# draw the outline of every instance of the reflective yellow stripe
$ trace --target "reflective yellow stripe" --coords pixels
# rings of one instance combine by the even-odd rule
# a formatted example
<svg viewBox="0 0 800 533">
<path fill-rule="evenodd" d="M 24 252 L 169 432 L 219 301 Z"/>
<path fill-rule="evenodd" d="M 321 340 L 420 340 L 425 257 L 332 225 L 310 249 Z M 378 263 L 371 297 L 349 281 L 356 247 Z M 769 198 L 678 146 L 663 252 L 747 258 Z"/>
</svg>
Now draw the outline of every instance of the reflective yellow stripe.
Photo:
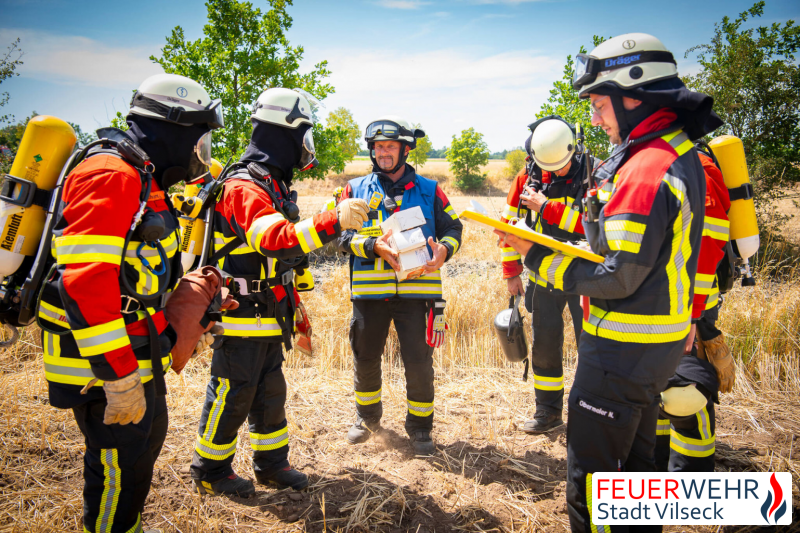
<svg viewBox="0 0 800 533">
<path fill-rule="evenodd" d="M 571 233 L 575 233 L 575 228 L 579 219 L 580 215 L 579 211 L 571 207 L 567 206 L 564 211 L 558 224 L 558 227 L 562 229 Z"/>
<path fill-rule="evenodd" d="M 670 435 L 670 421 L 667 419 L 658 419 L 657 424 L 657 428 L 656 435 Z"/>
<path fill-rule="evenodd" d="M 288 427 L 285 427 L 275 432 L 267 434 L 259 434 L 250 432 L 250 440 L 252 451 L 259 451 L 274 450 L 284 446 L 288 446 Z"/>
<path fill-rule="evenodd" d="M 205 441 L 212 441 L 215 435 L 221 417 L 225 407 L 227 396 L 230 390 L 230 383 L 228 379 L 224 378 L 218 378 L 218 383 L 215 398 L 210 409 L 206 424 L 206 431 L 202 436 Z"/>
<path fill-rule="evenodd" d="M 583 331 L 596 336 L 622 342 L 643 343 L 655 343 L 672 342 L 685 339 L 689 332 L 691 325 L 691 314 L 688 310 L 680 315 L 643 315 L 614 312 L 607 312 L 591 304 L 589 319 L 583 321 Z"/>
<path fill-rule="evenodd" d="M 662 139 L 669 143 L 679 156 L 681 156 L 693 148 L 693 144 L 686 133 L 681 130 L 663 136 Z"/>
<path fill-rule="evenodd" d="M 53 251 L 59 265 L 63 265 L 79 263 L 107 263 L 120 266 L 125 238 L 113 236 L 89 235 L 71 235 L 57 237 L 53 241 Z"/>
<path fill-rule="evenodd" d="M 323 246 L 319 235 L 314 226 L 313 218 L 309 218 L 300 222 L 295 225 L 295 233 L 302 249 L 306 254 Z"/>
<path fill-rule="evenodd" d="M 271 213 L 273 214 L 266 215 L 254 220 L 246 234 L 247 243 L 251 249 L 260 252 L 261 248 L 260 244 L 265 233 L 273 226 L 281 223 L 287 220 L 279 213 Z"/>
<path fill-rule="evenodd" d="M 355 398 L 357 403 L 361 405 L 371 405 L 377 403 L 381 401 L 381 395 L 382 389 L 372 392 L 365 392 L 355 391 Z"/>
<path fill-rule="evenodd" d="M 538 285 L 543 287 L 547 287 L 548 286 L 548 282 L 537 274 L 535 272 L 529 271 L 528 276 L 530 281 L 537 284 Z"/>
<path fill-rule="evenodd" d="M 705 274 L 697 273 L 695 280 L 695 294 L 710 294 L 714 292 L 715 288 L 716 274 Z"/>
<path fill-rule="evenodd" d="M 665 174 L 663 181 L 679 201 L 681 205 L 681 210 L 673 225 L 673 237 L 669 262 L 666 269 L 669 280 L 670 302 L 670 315 L 683 315 L 688 306 L 690 282 L 685 262 L 691 257 L 692 251 L 690 236 L 690 229 L 693 217 L 685 186 L 680 180 L 669 174 Z"/>
<path fill-rule="evenodd" d="M 716 306 L 719 300 L 720 294 L 718 289 L 714 289 L 716 291 L 709 295 L 706 302 L 705 310 L 709 310 Z"/>
<path fill-rule="evenodd" d="M 44 301 L 40 301 L 38 315 L 41 319 L 46 320 L 59 326 L 69 329 L 69 325 L 66 318 L 66 314 L 65 310 L 56 307 Z"/>
<path fill-rule="evenodd" d="M 99 513 L 97 518 L 95 527 L 96 533 L 110 533 L 112 528 L 121 490 L 121 471 L 118 464 L 118 453 L 116 449 L 100 449 L 100 458 L 104 468 L 104 489 L 101 498 Z"/>
<path fill-rule="evenodd" d="M 418 278 L 411 280 L 407 280 L 397 283 L 397 294 L 402 295 L 415 294 L 428 295 L 437 297 L 442 295 L 441 272 L 438 270 L 433 273 L 424 275 Z"/>
<path fill-rule="evenodd" d="M 352 238 L 350 242 L 350 247 L 353 253 L 358 256 L 366 259 L 367 257 L 366 252 L 364 248 L 364 244 L 369 237 L 365 235 L 356 234 Z"/>
<path fill-rule="evenodd" d="M 586 489 L 587 511 L 589 515 L 590 519 L 590 527 L 592 533 L 610 533 L 610 526 L 595 525 L 591 519 L 592 515 L 592 473 L 587 473 L 586 478 Z"/>
<path fill-rule="evenodd" d="M 217 251 L 233 240 L 237 238 L 237 235 L 225 238 L 221 232 L 214 232 L 214 250 Z M 251 253 L 256 253 L 256 250 L 249 247 L 246 243 L 243 243 L 228 254 L 230 255 L 241 255 Z"/>
<path fill-rule="evenodd" d="M 502 217 L 508 220 L 515 218 L 520 218 L 524 217 L 528 210 L 524 209 L 518 210 L 516 206 L 506 205 L 502 213 Z M 524 212 L 523 215 L 519 213 Z"/>
<path fill-rule="evenodd" d="M 606 220 L 604 223 L 605 236 L 608 242 L 609 248 L 616 251 L 624 251 L 636 254 L 640 251 L 641 244 L 646 227 L 645 224 L 636 222 L 629 220 Z"/>
<path fill-rule="evenodd" d="M 195 445 L 195 451 L 201 456 L 207 459 L 214 460 L 222 460 L 227 458 L 234 454 L 236 450 L 238 439 L 238 434 L 231 443 L 219 445 L 211 442 L 198 435 Z"/>
<path fill-rule="evenodd" d="M 60 357 L 60 337 L 45 332 L 44 336 L 45 350 L 43 361 L 46 378 L 48 382 L 84 386 L 95 378 L 89 360 L 68 357 Z M 140 376 L 143 383 L 147 383 L 153 379 L 152 370 L 152 362 L 148 359 L 145 360 L 137 360 Z M 162 357 L 162 367 L 165 373 L 170 369 L 172 361 L 171 355 Z M 101 379 L 92 386 L 101 388 L 104 383 Z"/>
<path fill-rule="evenodd" d="M 451 219 L 456 220 L 458 219 L 458 215 L 450 203 L 444 209 L 445 212 L 449 215 L 450 215 Z"/>
<path fill-rule="evenodd" d="M 222 319 L 222 323 L 225 330 L 224 336 L 237 337 L 258 337 L 281 336 L 281 329 L 276 318 L 261 318 L 260 320 L 256 318 L 237 318 L 223 315 Z"/>
<path fill-rule="evenodd" d="M 694 439 L 680 434 L 673 428 L 670 434 L 670 448 L 684 456 L 695 457 L 708 457 L 715 453 L 715 435 L 702 439 Z"/>
<path fill-rule="evenodd" d="M 427 402 L 418 402 L 407 400 L 408 408 L 409 413 L 416 416 L 423 417 L 431 416 L 434 411 L 433 402 L 425 403 Z"/>
<path fill-rule="evenodd" d="M 453 253 L 453 255 L 458 251 L 460 247 L 460 243 L 454 238 L 449 236 L 446 236 L 441 239 L 440 243 L 447 243 L 451 245 L 453 249 L 452 255 Z"/>
<path fill-rule="evenodd" d="M 501 254 L 502 258 L 502 262 L 517 261 L 521 261 L 521 256 L 514 248 L 508 247 L 504 247 L 506 248 L 502 248 L 502 252 Z"/>
<path fill-rule="evenodd" d="M 139 255 L 148 259 L 150 266 L 154 268 L 161 262 L 154 262 L 153 259 L 160 259 L 161 254 L 157 247 L 152 247 L 146 243 L 141 250 L 137 250 L 142 241 L 130 241 L 127 249 L 125 253 L 126 260 L 131 264 L 136 265 L 139 260 Z M 175 231 L 167 237 L 160 240 L 161 245 L 167 257 L 173 257 L 178 248 L 180 239 L 177 233 Z"/>
<path fill-rule="evenodd" d="M 534 388 L 539 390 L 550 391 L 564 390 L 564 383 L 563 376 L 555 377 L 540 376 L 534 373 Z"/>
<path fill-rule="evenodd" d="M 557 252 L 550 255 L 546 256 L 540 265 L 538 275 L 552 284 L 556 289 L 563 290 L 563 276 L 573 260 L 573 258 Z"/>
<path fill-rule="evenodd" d="M 727 242 L 729 240 L 730 228 L 730 223 L 728 220 L 713 218 L 714 217 L 704 216 L 704 226 L 702 235 L 710 237 L 714 239 Z"/>
<path fill-rule="evenodd" d="M 86 357 L 103 354 L 130 345 L 130 341 L 127 334 L 124 318 L 120 318 L 104 324 L 73 331 L 72 332 L 81 355 Z"/>
</svg>

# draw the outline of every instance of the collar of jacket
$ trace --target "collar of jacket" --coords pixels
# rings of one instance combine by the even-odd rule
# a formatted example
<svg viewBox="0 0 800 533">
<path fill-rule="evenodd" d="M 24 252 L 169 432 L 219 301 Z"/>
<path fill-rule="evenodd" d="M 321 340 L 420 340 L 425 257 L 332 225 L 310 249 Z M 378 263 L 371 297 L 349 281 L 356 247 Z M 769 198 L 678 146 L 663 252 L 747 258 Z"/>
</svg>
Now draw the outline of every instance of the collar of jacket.
<svg viewBox="0 0 800 533">
<path fill-rule="evenodd" d="M 407 184 L 413 181 L 416 173 L 410 165 L 406 164 L 405 169 L 405 173 L 394 183 L 387 175 L 382 172 L 377 172 L 376 174 L 382 187 L 387 195 L 402 195 L 407 188 Z"/>
<path fill-rule="evenodd" d="M 677 119 L 676 113 L 672 110 L 668 108 L 662 108 L 657 111 L 642 121 L 639 125 L 634 128 L 626 142 L 631 141 L 651 133 L 663 130 L 670 127 Z"/>
</svg>

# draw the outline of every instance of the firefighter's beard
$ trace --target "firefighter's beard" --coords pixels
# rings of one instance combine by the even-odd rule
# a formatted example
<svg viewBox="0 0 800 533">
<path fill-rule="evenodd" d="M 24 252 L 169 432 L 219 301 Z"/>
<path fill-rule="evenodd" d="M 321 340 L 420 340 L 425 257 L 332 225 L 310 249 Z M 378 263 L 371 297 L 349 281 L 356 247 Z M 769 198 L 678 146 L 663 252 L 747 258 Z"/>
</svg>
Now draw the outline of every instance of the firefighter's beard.
<svg viewBox="0 0 800 533">
<path fill-rule="evenodd" d="M 395 162 L 393 156 L 381 156 L 377 158 L 378 165 L 381 169 L 385 171 L 389 171 L 394 168 Z"/>
</svg>

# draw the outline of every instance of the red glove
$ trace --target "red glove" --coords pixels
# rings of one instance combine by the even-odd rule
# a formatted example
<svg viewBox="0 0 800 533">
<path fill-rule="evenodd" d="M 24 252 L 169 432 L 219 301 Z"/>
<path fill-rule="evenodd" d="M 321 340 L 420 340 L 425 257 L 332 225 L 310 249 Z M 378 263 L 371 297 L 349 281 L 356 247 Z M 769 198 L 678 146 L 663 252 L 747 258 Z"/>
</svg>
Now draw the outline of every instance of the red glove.
<svg viewBox="0 0 800 533">
<path fill-rule="evenodd" d="M 449 329 L 445 321 L 444 312 L 446 301 L 442 299 L 433 300 L 428 313 L 427 324 L 427 330 L 426 341 L 428 345 L 435 348 L 443 345 L 445 340 L 445 331 Z"/>
</svg>

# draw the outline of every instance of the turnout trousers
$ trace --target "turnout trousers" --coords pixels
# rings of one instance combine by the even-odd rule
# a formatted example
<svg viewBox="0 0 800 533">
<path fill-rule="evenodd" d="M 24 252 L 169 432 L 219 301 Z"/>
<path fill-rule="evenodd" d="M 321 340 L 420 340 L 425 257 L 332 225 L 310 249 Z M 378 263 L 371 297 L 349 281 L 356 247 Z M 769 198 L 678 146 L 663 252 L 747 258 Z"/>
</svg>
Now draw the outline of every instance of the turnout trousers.
<svg viewBox="0 0 800 533">
<path fill-rule="evenodd" d="M 286 384 L 282 369 L 283 357 L 282 346 L 279 342 L 267 343 L 244 339 L 226 337 L 221 347 L 214 350 L 211 368 L 211 376 L 206 393 L 206 398 L 200 421 L 191 468 L 192 478 L 198 481 L 214 482 L 234 473 L 231 465 L 236 451 L 239 429 L 246 419 L 249 423 L 249 435 L 255 473 L 269 475 L 288 466 L 288 431 L 284 407 L 287 393 Z"/>
<path fill-rule="evenodd" d="M 683 417 L 672 416 L 661 410 L 659 416 L 657 431 L 656 462 L 659 471 L 680 472 L 713 472 L 715 467 L 715 419 L 714 396 L 703 387 L 697 387 L 707 398 L 707 405 L 696 414 Z M 715 327 L 718 317 L 719 305 L 704 313 L 697 323 L 697 327 L 700 337 L 704 339 L 712 339 L 723 333 Z"/>
<path fill-rule="evenodd" d="M 143 419 L 137 424 L 118 424 L 106 425 L 102 422 L 107 404 L 105 398 L 92 400 L 72 408 L 77 423 L 85 439 L 83 508 L 84 533 L 142 533 L 142 512 L 150 488 L 154 464 L 160 453 L 168 428 L 168 414 L 165 396 L 156 396 L 153 381 L 144 385 L 146 409 Z"/>
<path fill-rule="evenodd" d="M 580 340 L 579 361 L 568 401 L 569 413 L 567 432 L 568 466 L 567 495 L 568 511 L 572 532 L 592 533 L 660 531 L 662 526 L 599 526 L 591 523 L 591 477 L 594 472 L 655 472 L 655 440 L 660 401 L 660 392 L 664 390 L 683 353 L 683 342 L 656 344 L 641 344 L 641 350 L 631 350 L 628 343 L 625 355 L 610 341 L 584 333 Z"/>
<path fill-rule="evenodd" d="M 387 300 L 375 300 L 359 299 L 353 300 L 353 315 L 350 326 L 349 337 L 354 356 L 354 387 L 357 414 L 364 419 L 377 420 L 382 416 L 381 390 L 382 386 L 381 361 L 391 322 L 395 321 L 405 373 L 407 393 L 407 411 L 405 429 L 410 434 L 417 430 L 431 431 L 433 425 L 434 391 L 433 348 L 426 343 L 426 317 L 428 300 L 391 298 Z"/>
<path fill-rule="evenodd" d="M 531 281 L 526 288 L 526 307 L 532 314 L 532 337 L 531 362 L 535 390 L 536 412 L 545 411 L 550 414 L 561 415 L 563 408 L 564 387 L 563 366 L 564 321 L 563 316 L 564 307 L 568 306 L 572 319 L 576 342 L 578 344 L 582 328 L 583 314 L 580 304 L 580 296 L 567 294 L 557 289 L 540 286 Z"/>
</svg>

